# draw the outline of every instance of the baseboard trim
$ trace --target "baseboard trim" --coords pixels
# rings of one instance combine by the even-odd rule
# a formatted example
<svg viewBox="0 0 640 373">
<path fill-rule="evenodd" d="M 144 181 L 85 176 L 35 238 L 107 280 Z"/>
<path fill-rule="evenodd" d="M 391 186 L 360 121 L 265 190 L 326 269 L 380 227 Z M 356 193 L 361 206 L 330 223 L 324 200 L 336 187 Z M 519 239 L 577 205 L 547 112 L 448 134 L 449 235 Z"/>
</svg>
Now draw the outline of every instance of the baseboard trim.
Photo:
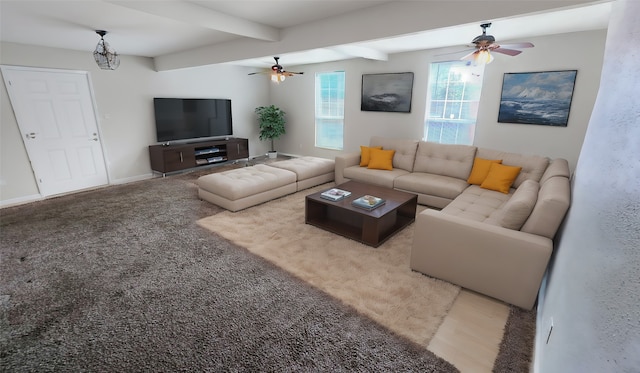
<svg viewBox="0 0 640 373">
<path fill-rule="evenodd" d="M 140 175 L 121 179 L 111 180 L 110 183 L 92 188 L 88 188 L 54 195 L 46 197 L 44 197 L 40 194 L 36 194 L 24 196 L 6 200 L 0 200 L 0 209 L 10 207 L 21 205 L 25 204 L 44 200 L 57 197 L 64 195 L 76 193 L 94 189 L 97 189 L 110 186 L 111 185 L 117 185 L 130 183 L 150 179 L 154 177 L 154 175 L 150 173 L 148 174 Z"/>
<path fill-rule="evenodd" d="M 148 173 L 150 174 L 145 174 L 126 178 L 111 180 L 111 181 L 110 185 L 114 185 L 125 184 L 149 179 L 154 178 L 154 174 L 152 173 Z"/>
<path fill-rule="evenodd" d="M 6 208 L 29 203 L 38 201 L 46 199 L 42 195 L 38 194 L 34 194 L 32 195 L 24 196 L 16 198 L 5 200 L 0 201 L 0 208 Z"/>
</svg>

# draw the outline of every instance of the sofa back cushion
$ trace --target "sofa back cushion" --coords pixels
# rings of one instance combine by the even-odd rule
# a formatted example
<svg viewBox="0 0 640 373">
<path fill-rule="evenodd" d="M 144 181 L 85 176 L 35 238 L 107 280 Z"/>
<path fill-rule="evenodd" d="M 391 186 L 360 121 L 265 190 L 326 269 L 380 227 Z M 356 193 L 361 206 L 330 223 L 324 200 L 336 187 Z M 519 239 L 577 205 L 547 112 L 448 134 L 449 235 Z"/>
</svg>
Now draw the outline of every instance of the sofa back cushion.
<svg viewBox="0 0 640 373">
<path fill-rule="evenodd" d="M 376 136 L 372 136 L 370 140 L 370 146 L 373 147 L 382 146 L 384 150 L 395 150 L 395 153 L 393 157 L 393 168 L 399 168 L 407 171 L 412 172 L 414 164 L 418 142 L 417 140 L 394 139 Z"/>
<path fill-rule="evenodd" d="M 458 179 L 467 180 L 470 174 L 476 154 L 476 147 L 465 145 L 443 144 L 432 142 L 419 141 L 414 167 L 414 172 L 423 172 L 458 178 Z"/>
<path fill-rule="evenodd" d="M 530 155 L 524 155 L 516 153 L 512 153 L 483 148 L 478 148 L 477 155 L 478 157 L 488 159 L 502 159 L 502 165 L 517 166 L 522 167 L 521 172 L 519 173 L 512 186 L 517 189 L 524 181 L 530 179 L 539 182 L 549 163 L 549 158 Z"/>
<path fill-rule="evenodd" d="M 552 160 L 551 159 L 549 166 L 548 166 L 540 180 L 540 184 L 544 183 L 550 178 L 556 176 L 560 176 L 570 178 L 570 171 L 567 159 L 557 158 Z"/>
<path fill-rule="evenodd" d="M 520 230 L 529 217 L 536 204 L 539 190 L 539 183 L 532 180 L 525 180 L 516 190 L 511 197 L 502 208 L 502 215 L 500 221 L 500 225 L 503 227 L 515 230 Z"/>
<path fill-rule="evenodd" d="M 553 167 L 540 184 L 540 189 L 537 202 L 531 214 L 521 229 L 521 231 L 543 236 L 553 239 L 569 207 L 571 198 L 571 190 L 569 177 L 564 175 L 569 175 L 569 170 L 568 163 L 563 160 L 555 160 L 551 163 Z"/>
</svg>

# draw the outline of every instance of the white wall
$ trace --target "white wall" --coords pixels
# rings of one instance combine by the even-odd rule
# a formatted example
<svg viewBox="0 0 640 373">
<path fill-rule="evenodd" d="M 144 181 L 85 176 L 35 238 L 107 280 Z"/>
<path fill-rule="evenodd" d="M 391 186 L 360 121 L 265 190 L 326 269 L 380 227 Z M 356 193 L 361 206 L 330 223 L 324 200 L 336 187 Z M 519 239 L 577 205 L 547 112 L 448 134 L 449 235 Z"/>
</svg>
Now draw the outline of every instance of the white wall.
<svg viewBox="0 0 640 373">
<path fill-rule="evenodd" d="M 525 50 L 520 56 L 501 58 L 499 63 L 495 61 L 487 66 L 485 73 L 475 144 L 482 147 L 494 148 L 508 151 L 549 156 L 553 158 L 564 158 L 568 160 L 572 171 L 575 168 L 599 86 L 606 30 L 548 36 L 544 38 L 533 38 L 534 48 Z M 567 127 L 559 127 L 519 124 L 497 123 L 503 73 L 511 72 L 548 71 L 555 70 L 578 70 L 569 118 Z"/>
<path fill-rule="evenodd" d="M 475 146 L 567 159 L 574 170 L 598 89 L 606 31 L 601 30 L 527 39 L 535 44 L 534 48 L 526 50 L 516 58 L 497 54 L 494 62 L 486 66 L 475 141 Z M 287 112 L 287 134 L 275 143 L 280 152 L 295 154 L 307 154 L 331 158 L 341 152 L 314 148 L 314 77 L 316 73 L 338 70 L 345 70 L 346 77 L 344 152 L 358 151 L 360 145 L 367 145 L 371 135 L 421 139 L 423 135 L 429 63 L 443 59 L 440 55 L 448 49 L 394 54 L 387 62 L 358 59 L 305 66 L 287 67 L 292 71 L 302 70 L 306 74 L 291 78 L 279 85 L 271 87 L 271 101 Z M 578 71 L 568 127 L 556 127 L 497 123 L 503 73 L 510 72 L 547 71 L 568 69 Z M 388 113 L 360 111 L 361 75 L 369 73 L 390 73 L 395 72 L 414 72 L 414 81 L 411 113 Z"/>
<path fill-rule="evenodd" d="M 563 227 L 560 231 L 553 261 L 550 267 L 546 290 L 541 292 L 538 319 L 535 371 L 543 373 L 604 372 L 640 372 L 640 100 L 640 69 L 638 62 L 640 49 L 640 2 L 633 0 L 619 0 L 614 4 L 606 46 L 606 53 L 602 73 L 602 82 L 576 169 L 572 194 L 572 203 Z M 553 318 L 553 329 L 547 345 L 547 337 L 551 322 Z"/>
<path fill-rule="evenodd" d="M 156 143 L 152 97 L 182 97 L 231 98 L 232 104 L 235 136 L 249 138 L 250 155 L 263 154 L 267 151 L 267 145 L 257 139 L 258 131 L 254 110 L 258 106 L 268 104 L 269 96 L 269 83 L 264 79 L 246 74 L 252 69 L 223 65 L 159 72 L 154 71 L 152 59 L 140 57 L 122 56 L 120 67 L 114 71 L 102 71 L 96 66 L 90 51 L 84 52 L 2 43 L 1 47 L 0 64 L 89 71 L 94 90 L 100 129 L 111 183 L 121 183 L 151 177 L 148 149 L 148 145 Z M 3 81 L 0 91 L 1 117 L 0 156 L 0 202 L 5 205 L 39 198 L 38 190 Z"/>
</svg>

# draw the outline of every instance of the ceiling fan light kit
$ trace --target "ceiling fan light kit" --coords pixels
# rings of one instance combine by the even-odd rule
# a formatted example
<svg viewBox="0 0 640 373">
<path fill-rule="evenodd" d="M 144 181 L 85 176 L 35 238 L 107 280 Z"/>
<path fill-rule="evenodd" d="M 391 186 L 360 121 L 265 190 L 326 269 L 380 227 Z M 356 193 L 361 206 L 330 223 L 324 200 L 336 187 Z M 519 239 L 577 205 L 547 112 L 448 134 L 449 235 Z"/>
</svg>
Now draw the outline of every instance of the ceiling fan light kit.
<svg viewBox="0 0 640 373">
<path fill-rule="evenodd" d="M 271 75 L 271 81 L 278 83 L 283 82 L 286 78 L 284 74 L 280 74 L 276 72 Z"/>
<path fill-rule="evenodd" d="M 494 58 L 490 53 L 488 50 L 481 50 L 474 53 L 473 52 L 472 58 L 474 62 L 476 65 L 487 64 L 491 63 L 494 59 Z"/>
<path fill-rule="evenodd" d="M 249 75 L 253 75 L 257 74 L 266 73 L 270 74 L 270 80 L 275 83 L 278 84 L 281 82 L 285 81 L 286 77 L 292 77 L 290 76 L 305 74 L 302 72 L 293 72 L 285 71 L 283 67 L 279 63 L 279 57 L 274 57 L 275 64 L 271 66 L 270 70 L 262 71 L 264 72 L 257 72 L 247 74 Z"/>
<path fill-rule="evenodd" d="M 107 31 L 101 30 L 96 30 L 96 32 L 101 38 L 96 47 L 93 53 L 94 58 L 97 64 L 101 69 L 106 70 L 114 70 L 118 68 L 120 63 L 119 57 L 115 50 L 104 40 L 104 37 L 107 33 Z"/>
</svg>

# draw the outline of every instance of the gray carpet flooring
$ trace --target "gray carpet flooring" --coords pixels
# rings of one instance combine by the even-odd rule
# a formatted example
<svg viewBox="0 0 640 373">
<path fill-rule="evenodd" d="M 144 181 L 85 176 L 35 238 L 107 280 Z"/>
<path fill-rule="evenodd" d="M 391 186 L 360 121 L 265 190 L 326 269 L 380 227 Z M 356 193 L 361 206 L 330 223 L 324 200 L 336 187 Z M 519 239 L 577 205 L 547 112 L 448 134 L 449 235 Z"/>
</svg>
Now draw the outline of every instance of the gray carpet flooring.
<svg viewBox="0 0 640 373">
<path fill-rule="evenodd" d="M 398 336 L 339 302 L 278 268 L 196 225 L 197 219 L 219 212 L 217 207 L 197 199 L 194 173 L 98 189 L 0 210 L 0 370 L 8 372 L 161 372 L 189 371 L 212 372 L 383 371 L 456 372 L 455 368 L 426 350 Z"/>
</svg>

